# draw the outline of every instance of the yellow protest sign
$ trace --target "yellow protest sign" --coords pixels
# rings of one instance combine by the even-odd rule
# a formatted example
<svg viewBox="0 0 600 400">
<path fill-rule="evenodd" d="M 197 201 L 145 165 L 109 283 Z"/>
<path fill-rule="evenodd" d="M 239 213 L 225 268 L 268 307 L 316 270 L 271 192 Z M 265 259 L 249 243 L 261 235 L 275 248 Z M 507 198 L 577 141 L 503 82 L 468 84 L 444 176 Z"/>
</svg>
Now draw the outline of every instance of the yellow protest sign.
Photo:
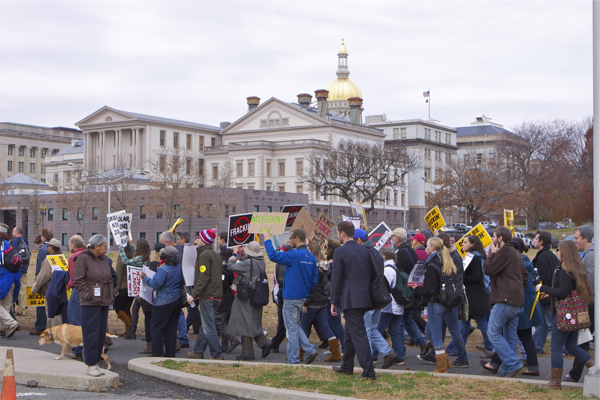
<svg viewBox="0 0 600 400">
<path fill-rule="evenodd" d="M 284 233 L 286 224 L 288 217 L 288 213 L 277 213 L 273 212 L 269 213 L 265 212 L 254 212 L 252 215 L 248 233 L 261 233 L 268 232 L 273 235 L 279 235 Z"/>
<path fill-rule="evenodd" d="M 45 305 L 45 296 L 41 294 L 33 293 L 32 292 L 32 287 L 27 285 L 26 290 L 26 294 L 27 298 L 26 303 L 27 307 L 44 307 Z"/>
<path fill-rule="evenodd" d="M 514 215 L 513 210 L 510 210 L 504 209 L 504 223 L 505 227 L 508 227 L 511 231 L 512 236 L 516 235 L 515 234 L 514 225 Z"/>
<path fill-rule="evenodd" d="M 425 216 L 424 219 L 429 228 L 433 233 L 436 229 L 438 230 L 446 225 L 443 217 L 437 205 L 428 212 Z"/>
<path fill-rule="evenodd" d="M 173 233 L 176 230 L 177 226 L 181 224 L 184 220 L 180 218 L 178 218 L 174 224 L 169 230 L 169 232 Z"/>
<path fill-rule="evenodd" d="M 47 258 L 52 268 L 55 269 L 54 267 L 58 267 L 64 271 L 68 271 L 68 264 L 67 260 L 63 254 L 60 254 L 56 255 L 48 255 Z"/>
<path fill-rule="evenodd" d="M 466 237 L 471 235 L 479 237 L 484 248 L 488 247 L 492 243 L 492 239 L 488 233 L 481 224 L 478 224 L 463 236 L 456 244 L 457 250 L 463 259 L 467 253 L 462 249 L 462 244 Z"/>
</svg>

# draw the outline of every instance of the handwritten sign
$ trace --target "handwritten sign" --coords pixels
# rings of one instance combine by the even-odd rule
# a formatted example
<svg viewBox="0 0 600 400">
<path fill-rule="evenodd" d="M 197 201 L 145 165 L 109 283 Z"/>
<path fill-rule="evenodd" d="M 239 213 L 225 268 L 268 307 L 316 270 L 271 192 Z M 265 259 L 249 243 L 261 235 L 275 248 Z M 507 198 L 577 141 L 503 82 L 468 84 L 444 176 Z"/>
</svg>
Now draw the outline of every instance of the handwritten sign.
<svg viewBox="0 0 600 400">
<path fill-rule="evenodd" d="M 140 289 L 141 285 L 141 273 L 143 269 L 129 265 L 127 267 L 127 281 L 128 297 L 135 297 L 139 296 Z"/>
<path fill-rule="evenodd" d="M 471 235 L 478 236 L 480 239 L 484 248 L 488 247 L 492 243 L 492 239 L 488 233 L 480 223 L 474 227 L 461 238 L 456 244 L 457 250 L 463 259 L 467 253 L 463 249 L 463 243 L 466 237 Z"/>
<path fill-rule="evenodd" d="M 298 213 L 297 217 L 296 217 L 294 222 L 290 229 L 292 231 L 298 229 L 304 230 L 306 234 L 307 238 L 311 236 L 315 229 L 315 223 L 312 219 L 310 215 L 303 207 Z"/>
<path fill-rule="evenodd" d="M 48 254 L 47 259 L 51 266 L 52 270 L 56 270 L 60 269 L 64 271 L 68 271 L 68 264 L 67 260 L 63 254 L 59 254 L 57 255 L 49 255 Z"/>
<path fill-rule="evenodd" d="M 504 209 L 504 223 L 505 227 L 509 228 L 511 231 L 512 236 L 516 235 L 515 234 L 514 225 L 514 214 L 513 210 L 510 210 Z"/>
<path fill-rule="evenodd" d="M 305 208 L 305 205 L 286 205 L 282 208 L 281 212 L 286 213 L 288 213 L 288 218 L 286 223 L 286 227 L 291 227 L 293 224 L 300 210 L 300 209 Z"/>
<path fill-rule="evenodd" d="M 273 235 L 279 235 L 284 233 L 288 217 L 288 214 L 282 212 L 278 213 L 256 212 L 252 214 L 251 222 L 249 228 L 249 233 L 259 234 L 267 232 Z"/>
<path fill-rule="evenodd" d="M 229 248 L 236 246 L 246 244 L 254 240 L 254 235 L 250 235 L 249 229 L 250 223 L 252 216 L 252 212 L 247 214 L 242 214 L 232 215 L 229 217 L 228 234 L 228 242 L 227 244 Z"/>
<path fill-rule="evenodd" d="M 132 214 L 127 214 L 124 210 L 107 215 L 107 217 L 109 226 L 113 235 L 114 243 L 120 246 L 125 246 L 127 243 L 127 238 L 131 239 L 130 228 L 131 228 Z"/>
<path fill-rule="evenodd" d="M 424 284 L 425 274 L 426 270 L 424 262 L 418 262 L 413 268 L 408 278 L 407 287 L 411 287 L 413 288 L 418 287 L 422 287 Z"/>
<path fill-rule="evenodd" d="M 369 239 L 373 244 L 376 250 L 380 250 L 383 247 L 390 247 L 391 245 L 389 240 L 391 236 L 389 234 L 391 230 L 383 221 L 369 234 Z"/>
<path fill-rule="evenodd" d="M 27 298 L 26 303 L 27 303 L 27 307 L 45 307 L 45 296 L 41 294 L 33 293 L 32 292 L 32 287 L 27 285 L 26 290 L 26 294 Z"/>
<path fill-rule="evenodd" d="M 446 225 L 443 217 L 437 205 L 428 212 L 425 216 L 424 219 L 429 228 L 432 232 L 437 229 L 438 230 Z"/>
<path fill-rule="evenodd" d="M 335 223 L 331 220 L 324 214 L 320 214 L 317 219 L 315 223 L 314 235 L 310 239 L 310 240 L 319 242 L 321 246 L 325 245 L 327 241 L 330 236 L 335 225 Z"/>
</svg>

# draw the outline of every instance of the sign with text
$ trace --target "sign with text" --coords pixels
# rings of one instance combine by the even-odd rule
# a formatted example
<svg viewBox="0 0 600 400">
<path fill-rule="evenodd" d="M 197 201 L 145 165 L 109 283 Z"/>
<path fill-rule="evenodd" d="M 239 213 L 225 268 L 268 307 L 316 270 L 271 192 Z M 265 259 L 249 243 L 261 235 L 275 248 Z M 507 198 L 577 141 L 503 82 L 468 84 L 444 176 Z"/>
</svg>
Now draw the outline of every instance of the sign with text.
<svg viewBox="0 0 600 400">
<path fill-rule="evenodd" d="M 288 213 L 288 216 L 285 227 L 291 227 L 293 224 L 299 212 L 302 208 L 305 208 L 305 205 L 285 205 L 281 211 L 283 213 Z"/>
<path fill-rule="evenodd" d="M 331 220 L 324 214 L 320 214 L 317 219 L 315 223 L 315 227 L 314 234 L 310 240 L 313 240 L 319 242 L 321 246 L 325 245 L 331 234 L 334 228 L 335 223 Z"/>
<path fill-rule="evenodd" d="M 353 216 L 358 217 L 362 217 L 364 224 L 365 228 L 367 226 L 366 219 L 366 215 L 364 211 L 364 209 L 361 203 L 359 203 L 351 202 L 351 206 L 353 214 Z"/>
<path fill-rule="evenodd" d="M 143 268 L 136 267 L 129 265 L 127 267 L 127 281 L 128 297 L 135 297 L 139 296 L 140 289 L 141 285 L 141 273 Z"/>
<path fill-rule="evenodd" d="M 290 229 L 290 232 L 297 229 L 301 229 L 306 233 L 306 237 L 309 238 L 311 237 L 315 229 L 315 223 L 308 212 L 303 207 L 298 213 L 295 219 L 293 224 Z"/>
<path fill-rule="evenodd" d="M 376 250 L 380 250 L 383 247 L 391 247 L 390 238 L 389 234 L 391 230 L 383 221 L 369 234 L 369 239 L 373 244 Z"/>
<path fill-rule="evenodd" d="M 505 227 L 509 228 L 511 231 L 512 236 L 516 235 L 515 234 L 514 225 L 514 214 L 513 210 L 510 210 L 504 209 L 504 223 Z"/>
<path fill-rule="evenodd" d="M 132 239 L 130 231 L 131 228 L 132 214 L 127 214 L 124 210 L 107 215 L 108 222 L 110 227 L 113 238 L 115 244 L 121 246 L 126 246 L 128 237 L 131 241 Z"/>
<path fill-rule="evenodd" d="M 479 237 L 482 243 L 482 246 L 485 248 L 492 243 L 492 239 L 488 233 L 481 224 L 478 224 L 468 232 L 456 243 L 456 247 L 458 252 L 464 260 L 466 253 L 462 247 L 463 242 L 467 236 L 473 235 Z"/>
<path fill-rule="evenodd" d="M 249 228 L 252 216 L 252 212 L 247 214 L 242 214 L 232 215 L 229 217 L 228 232 L 228 238 L 227 247 L 234 247 L 240 245 L 246 244 L 254 240 L 254 235 L 250 235 Z"/>
<path fill-rule="evenodd" d="M 421 287 L 424 285 L 425 271 L 426 273 L 425 263 L 419 261 L 413 268 L 408 278 L 407 287 L 415 288 L 416 287 Z"/>
<path fill-rule="evenodd" d="M 56 270 L 60 269 L 64 271 L 68 271 L 68 264 L 67 260 L 63 254 L 58 254 L 56 255 L 49 255 L 48 254 L 47 259 L 53 271 Z"/>
<path fill-rule="evenodd" d="M 284 233 L 288 217 L 289 214 L 281 212 L 279 213 L 274 212 L 270 213 L 266 212 L 256 212 L 252 214 L 249 232 L 255 234 L 260 234 L 267 232 L 273 235 L 279 235 Z"/>
<path fill-rule="evenodd" d="M 139 297 L 145 300 L 150 304 L 153 305 L 154 293 L 154 289 L 146 285 L 142 279 L 141 281 L 139 293 Z M 155 271 L 150 270 L 147 266 L 143 266 L 143 271 L 149 279 L 153 279 L 156 273 Z"/>
<path fill-rule="evenodd" d="M 360 229 L 361 227 L 361 218 L 359 217 L 350 217 L 343 215 L 341 216 L 343 221 L 348 221 L 352 223 L 355 227 L 355 229 Z"/>
<path fill-rule="evenodd" d="M 32 287 L 27 285 L 26 290 L 26 294 L 27 298 L 26 302 L 27 307 L 45 307 L 45 296 L 41 294 L 33 293 L 32 292 Z"/>
<path fill-rule="evenodd" d="M 437 205 L 428 212 L 424 218 L 425 221 L 432 233 L 434 230 L 438 230 L 446 225 L 443 217 Z"/>
</svg>

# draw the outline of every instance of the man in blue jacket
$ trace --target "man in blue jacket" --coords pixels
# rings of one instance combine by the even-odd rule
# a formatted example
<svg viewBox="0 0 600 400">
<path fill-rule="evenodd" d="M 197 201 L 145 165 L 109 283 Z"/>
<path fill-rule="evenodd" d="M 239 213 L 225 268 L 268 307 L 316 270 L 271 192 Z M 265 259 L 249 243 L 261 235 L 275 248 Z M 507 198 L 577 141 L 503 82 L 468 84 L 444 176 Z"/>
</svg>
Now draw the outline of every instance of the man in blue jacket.
<svg viewBox="0 0 600 400">
<path fill-rule="evenodd" d="M 288 363 L 293 364 L 300 364 L 299 355 L 300 344 L 307 355 L 306 364 L 312 363 L 316 358 L 318 353 L 308 340 L 303 330 L 299 329 L 298 322 L 302 308 L 309 293 L 318 281 L 318 272 L 316 259 L 306 246 L 306 233 L 302 230 L 298 229 L 291 232 L 290 241 L 293 249 L 287 252 L 276 252 L 269 233 L 264 233 L 264 244 L 268 257 L 272 261 L 286 266 L 283 282 L 283 317 L 288 339 L 287 351 Z"/>
<path fill-rule="evenodd" d="M 0 327 L 6 328 L 5 338 L 11 338 L 19 328 L 19 324 L 17 322 L 10 314 L 10 310 L 15 299 L 15 294 L 18 293 L 20 286 L 21 271 L 14 273 L 4 268 L 4 256 L 0 260 Z M 7 250 L 10 246 L 7 234 L 8 227 L 6 224 L 0 223 L 0 251 Z"/>
<path fill-rule="evenodd" d="M 15 307 L 15 315 L 23 315 L 26 308 L 26 302 L 27 298 L 26 294 L 27 278 L 27 274 L 29 263 L 29 259 L 23 261 L 21 271 L 22 274 L 21 279 L 21 288 L 15 296 L 18 296 L 18 307 Z M 13 248 L 18 249 L 21 242 L 24 242 L 29 249 L 29 243 L 27 239 L 23 235 L 23 229 L 20 227 L 14 227 L 12 233 L 12 239 L 10 243 Z"/>
</svg>

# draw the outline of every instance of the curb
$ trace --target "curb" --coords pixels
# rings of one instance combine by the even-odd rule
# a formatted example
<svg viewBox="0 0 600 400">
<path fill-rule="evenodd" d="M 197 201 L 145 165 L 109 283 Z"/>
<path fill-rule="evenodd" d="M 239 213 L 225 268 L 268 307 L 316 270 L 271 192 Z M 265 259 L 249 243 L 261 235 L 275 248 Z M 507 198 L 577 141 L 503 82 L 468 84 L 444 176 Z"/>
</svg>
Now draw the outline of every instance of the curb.
<svg viewBox="0 0 600 400">
<path fill-rule="evenodd" d="M 355 398 L 298 391 L 268 387 L 231 381 L 192 374 L 165 368 L 151 364 L 168 360 L 180 362 L 186 361 L 192 363 L 217 364 L 231 365 L 235 364 L 281 366 L 300 368 L 306 367 L 331 369 L 331 366 L 297 364 L 293 365 L 279 363 L 257 362 L 202 360 L 196 359 L 148 357 L 131 359 L 128 363 L 128 369 L 146 375 L 188 387 L 240 397 L 240 398 L 278 400 L 284 397 L 291 400 L 315 399 L 340 399 L 351 400 Z M 517 382 L 539 386 L 547 383 L 548 381 L 514 378 L 446 373 L 436 373 L 426 372 L 430 375 L 440 378 L 447 378 L 451 377 L 458 378 L 494 381 Z M 393 370 L 374 369 L 377 373 L 400 374 L 414 374 L 423 371 Z M 562 382 L 562 386 L 570 388 L 577 388 L 582 389 L 584 385 L 582 383 Z"/>
</svg>

